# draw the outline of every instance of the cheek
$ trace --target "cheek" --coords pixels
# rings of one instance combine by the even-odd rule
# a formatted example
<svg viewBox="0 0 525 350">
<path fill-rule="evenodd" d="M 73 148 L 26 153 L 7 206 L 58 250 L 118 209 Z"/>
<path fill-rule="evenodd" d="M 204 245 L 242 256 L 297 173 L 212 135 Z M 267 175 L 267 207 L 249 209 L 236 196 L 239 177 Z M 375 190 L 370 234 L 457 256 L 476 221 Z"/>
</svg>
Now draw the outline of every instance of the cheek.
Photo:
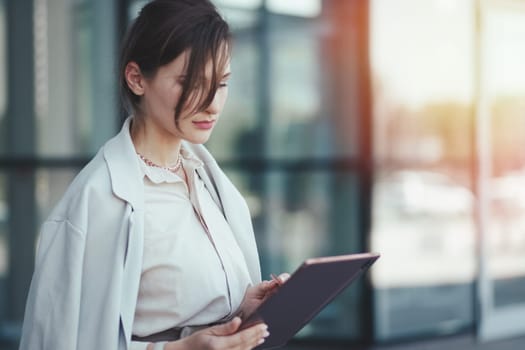
<svg viewBox="0 0 525 350">
<path fill-rule="evenodd" d="M 182 92 L 182 88 L 178 85 L 180 84 L 166 82 L 162 85 L 158 85 L 155 91 L 159 99 L 165 104 L 172 105 L 176 104 L 179 99 Z"/>
<path fill-rule="evenodd" d="M 224 91 L 219 91 L 218 93 L 219 95 L 217 96 L 219 100 L 219 104 L 221 109 L 223 108 L 227 100 L 228 96 L 228 88 L 226 88 L 222 90 Z"/>
<path fill-rule="evenodd" d="M 158 110 L 158 111 L 166 109 L 174 109 L 180 96 L 180 92 L 176 89 L 168 88 L 158 89 L 152 92 L 147 98 L 147 102 L 151 109 Z"/>
<path fill-rule="evenodd" d="M 174 109 L 176 107 L 180 98 L 182 91 L 181 87 L 177 85 L 178 86 L 176 86 L 169 90 L 169 94 L 168 92 L 165 97 L 166 101 L 172 105 Z"/>
</svg>

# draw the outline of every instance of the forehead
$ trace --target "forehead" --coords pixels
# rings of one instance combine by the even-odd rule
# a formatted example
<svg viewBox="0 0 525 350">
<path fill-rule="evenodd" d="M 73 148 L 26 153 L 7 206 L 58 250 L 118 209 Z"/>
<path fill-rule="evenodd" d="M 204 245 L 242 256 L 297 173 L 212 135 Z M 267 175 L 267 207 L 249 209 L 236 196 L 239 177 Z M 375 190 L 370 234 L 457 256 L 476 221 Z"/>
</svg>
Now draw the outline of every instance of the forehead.
<svg viewBox="0 0 525 350">
<path fill-rule="evenodd" d="M 187 49 L 181 54 L 170 62 L 163 66 L 159 67 L 159 72 L 163 71 L 170 74 L 186 75 L 186 73 L 189 61 L 191 58 L 191 49 Z M 223 50 L 218 58 L 215 68 L 211 57 L 207 62 L 204 71 L 206 77 L 211 77 L 214 69 L 223 70 L 216 73 L 222 74 L 226 74 L 230 72 L 230 58 L 229 53 L 225 50 Z"/>
</svg>

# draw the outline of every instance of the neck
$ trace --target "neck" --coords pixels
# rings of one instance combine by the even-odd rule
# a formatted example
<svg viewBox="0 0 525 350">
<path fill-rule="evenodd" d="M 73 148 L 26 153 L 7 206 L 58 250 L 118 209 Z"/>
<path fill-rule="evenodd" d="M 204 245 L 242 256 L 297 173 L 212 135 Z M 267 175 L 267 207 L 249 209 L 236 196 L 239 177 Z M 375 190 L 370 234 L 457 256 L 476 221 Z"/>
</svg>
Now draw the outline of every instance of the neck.
<svg viewBox="0 0 525 350">
<path fill-rule="evenodd" d="M 156 164 L 165 167 L 170 167 L 177 164 L 182 140 L 173 136 L 173 135 L 158 127 L 154 123 L 149 123 L 142 118 L 137 118 L 135 117 L 132 122 L 130 131 L 132 140 L 135 147 L 136 152 L 140 154 Z"/>
</svg>

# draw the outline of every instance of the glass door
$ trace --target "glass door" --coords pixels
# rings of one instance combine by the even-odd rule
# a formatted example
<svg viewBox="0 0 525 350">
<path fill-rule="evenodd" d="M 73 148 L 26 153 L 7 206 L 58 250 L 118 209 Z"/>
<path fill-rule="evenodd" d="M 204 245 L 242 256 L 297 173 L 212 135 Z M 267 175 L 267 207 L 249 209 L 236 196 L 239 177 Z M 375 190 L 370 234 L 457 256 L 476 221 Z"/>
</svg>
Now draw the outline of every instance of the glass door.
<svg viewBox="0 0 525 350">
<path fill-rule="evenodd" d="M 477 191 L 479 199 L 477 214 L 479 236 L 479 278 L 478 291 L 480 302 L 478 333 L 481 340 L 487 340 L 525 334 L 525 249 L 525 70 L 522 65 L 525 60 L 525 0 L 479 0 L 477 9 L 478 37 L 477 151 L 478 166 Z"/>
<path fill-rule="evenodd" d="M 471 329 L 475 325 L 474 288 L 476 277 L 476 233 L 473 215 L 475 200 L 472 190 L 472 122 L 474 95 L 472 85 L 473 73 L 474 1 L 373 0 L 371 4 L 371 50 L 374 110 L 373 114 L 374 168 L 371 250 L 381 252 L 381 258 L 371 270 L 374 293 L 374 336 L 376 341 L 383 342 L 434 335 L 453 334 Z"/>
</svg>

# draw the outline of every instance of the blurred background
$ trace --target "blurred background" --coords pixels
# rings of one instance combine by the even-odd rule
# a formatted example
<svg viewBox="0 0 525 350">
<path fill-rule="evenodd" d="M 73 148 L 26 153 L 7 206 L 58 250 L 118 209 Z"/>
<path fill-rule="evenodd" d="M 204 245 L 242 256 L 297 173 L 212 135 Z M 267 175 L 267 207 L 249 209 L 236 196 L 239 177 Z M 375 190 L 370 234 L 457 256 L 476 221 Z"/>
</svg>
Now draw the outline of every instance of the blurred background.
<svg viewBox="0 0 525 350">
<path fill-rule="evenodd" d="M 350 287 L 299 333 L 288 349 L 493 349 L 525 349 L 525 0 L 214 0 L 233 28 L 235 41 L 229 101 L 208 147 L 250 203 L 265 277 L 271 272 L 294 271 L 306 257 L 374 251 L 382 255 L 369 274 Z M 117 97 L 116 68 L 119 43 L 125 30 L 145 1 L 121 0 L 0 0 L 0 350 L 17 348 L 26 296 L 33 268 L 36 239 L 39 227 L 77 172 L 119 128 L 125 116 Z"/>
</svg>

